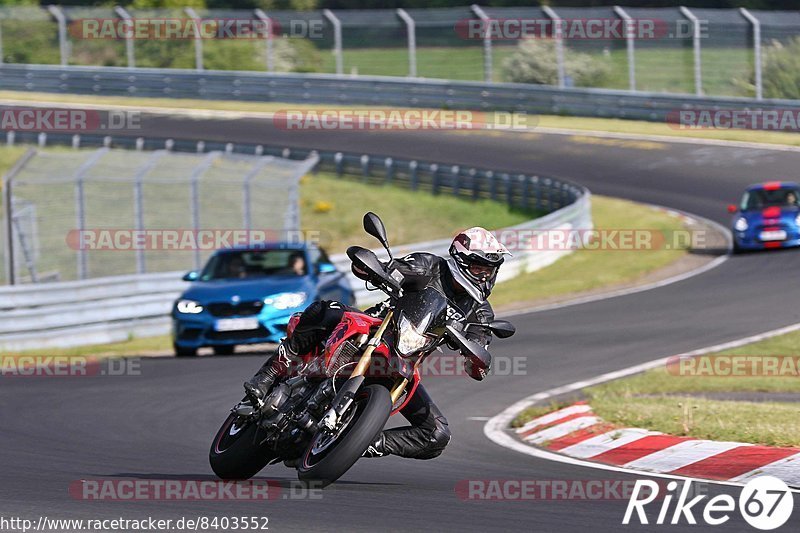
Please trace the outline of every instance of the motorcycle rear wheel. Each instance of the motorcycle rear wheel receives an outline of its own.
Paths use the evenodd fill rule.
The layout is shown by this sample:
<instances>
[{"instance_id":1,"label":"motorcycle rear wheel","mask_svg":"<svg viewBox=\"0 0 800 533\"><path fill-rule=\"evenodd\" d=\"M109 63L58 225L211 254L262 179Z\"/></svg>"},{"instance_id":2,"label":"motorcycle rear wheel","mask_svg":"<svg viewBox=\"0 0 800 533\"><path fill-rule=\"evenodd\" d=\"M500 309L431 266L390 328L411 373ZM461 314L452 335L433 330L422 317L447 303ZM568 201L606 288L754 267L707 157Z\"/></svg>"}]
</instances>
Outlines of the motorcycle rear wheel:
<instances>
[{"instance_id":1,"label":"motorcycle rear wheel","mask_svg":"<svg viewBox=\"0 0 800 533\"><path fill-rule=\"evenodd\" d=\"M392 405L390 393L385 387L378 385L369 385L360 390L345 417L349 416L340 430L332 439L321 432L317 433L312 439L297 468L299 479L305 482L315 482L325 486L335 481L354 465L384 427L390 415Z\"/></svg>"},{"instance_id":2,"label":"motorcycle rear wheel","mask_svg":"<svg viewBox=\"0 0 800 533\"><path fill-rule=\"evenodd\" d=\"M259 426L254 420L240 426L236 426L237 420L242 418L231 412L212 442L209 456L210 464L215 474L222 479L229 480L245 480L254 476L278 456L265 445L259 446L258 442L263 438L263 431L260 437L256 434Z\"/></svg>"}]
</instances>

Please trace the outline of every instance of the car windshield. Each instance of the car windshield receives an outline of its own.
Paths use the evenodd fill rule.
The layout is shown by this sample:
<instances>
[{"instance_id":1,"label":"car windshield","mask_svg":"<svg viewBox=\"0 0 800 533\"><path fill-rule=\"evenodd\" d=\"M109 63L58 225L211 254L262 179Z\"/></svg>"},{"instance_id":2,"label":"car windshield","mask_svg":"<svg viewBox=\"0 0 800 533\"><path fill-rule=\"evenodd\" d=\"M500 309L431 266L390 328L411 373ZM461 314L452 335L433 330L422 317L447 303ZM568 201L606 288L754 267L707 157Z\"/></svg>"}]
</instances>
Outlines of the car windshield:
<instances>
[{"instance_id":1,"label":"car windshield","mask_svg":"<svg viewBox=\"0 0 800 533\"><path fill-rule=\"evenodd\" d=\"M300 250L288 250L276 249L274 250L244 251L228 251L216 254L210 259L200 275L200 280L205 281L223 279L244 279L271 276L303 276L307 274L307 268L304 252Z\"/></svg>"},{"instance_id":2,"label":"car windshield","mask_svg":"<svg viewBox=\"0 0 800 533\"><path fill-rule=\"evenodd\" d=\"M798 202L800 198L800 191L795 188L781 188L772 190L756 190L746 192L743 197L740 206L742 210L762 209L768 207L796 207L800 206Z\"/></svg>"}]
</instances>

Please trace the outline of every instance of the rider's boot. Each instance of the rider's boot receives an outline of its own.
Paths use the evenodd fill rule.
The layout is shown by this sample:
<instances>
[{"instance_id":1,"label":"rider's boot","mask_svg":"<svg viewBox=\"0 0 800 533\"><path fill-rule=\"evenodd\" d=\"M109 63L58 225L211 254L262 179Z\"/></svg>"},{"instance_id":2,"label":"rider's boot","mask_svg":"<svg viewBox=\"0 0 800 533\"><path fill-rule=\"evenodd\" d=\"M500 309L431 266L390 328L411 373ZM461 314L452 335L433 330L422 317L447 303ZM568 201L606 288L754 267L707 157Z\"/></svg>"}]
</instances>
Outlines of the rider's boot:
<instances>
[{"instance_id":1,"label":"rider's boot","mask_svg":"<svg viewBox=\"0 0 800 533\"><path fill-rule=\"evenodd\" d=\"M276 379L289 375L293 368L297 368L302 361L289 338L285 338L279 345L276 354L269 358L254 376L248 381L244 383L245 392L248 398L253 404L257 404L264 400Z\"/></svg>"},{"instance_id":2,"label":"rider's boot","mask_svg":"<svg viewBox=\"0 0 800 533\"><path fill-rule=\"evenodd\" d=\"M381 457L389 454L385 446L385 438L382 431L376 439L367 449L363 454L362 457L368 458Z\"/></svg>"}]
</instances>

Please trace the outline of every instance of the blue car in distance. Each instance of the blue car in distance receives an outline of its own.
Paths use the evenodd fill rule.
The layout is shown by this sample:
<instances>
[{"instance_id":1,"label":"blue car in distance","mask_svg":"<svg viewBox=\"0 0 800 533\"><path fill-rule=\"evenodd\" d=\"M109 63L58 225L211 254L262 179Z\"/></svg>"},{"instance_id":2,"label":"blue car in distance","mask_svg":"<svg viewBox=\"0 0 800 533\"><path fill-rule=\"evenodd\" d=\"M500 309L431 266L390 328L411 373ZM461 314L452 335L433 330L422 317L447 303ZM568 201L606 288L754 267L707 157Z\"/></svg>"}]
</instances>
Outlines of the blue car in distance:
<instances>
[{"instance_id":1,"label":"blue car in distance","mask_svg":"<svg viewBox=\"0 0 800 533\"><path fill-rule=\"evenodd\" d=\"M284 336L289 318L293 313L301 311L316 300L336 300L349 304L354 304L354 295L344 274L337 269L322 249L310 244L269 243L247 248L230 248L215 252L201 271L188 273L182 278L193 283L174 304L172 312L172 334L174 351L177 356L195 356L199 347L211 347L219 355L234 353L235 345L271 342L277 342Z\"/></svg>"},{"instance_id":2,"label":"blue car in distance","mask_svg":"<svg viewBox=\"0 0 800 533\"><path fill-rule=\"evenodd\" d=\"M746 190L738 206L729 204L728 211L734 215L731 224L734 247L734 251L755 250L774 248L791 247L800 245L800 187L797 183L773 181L750 186Z\"/></svg>"}]
</instances>

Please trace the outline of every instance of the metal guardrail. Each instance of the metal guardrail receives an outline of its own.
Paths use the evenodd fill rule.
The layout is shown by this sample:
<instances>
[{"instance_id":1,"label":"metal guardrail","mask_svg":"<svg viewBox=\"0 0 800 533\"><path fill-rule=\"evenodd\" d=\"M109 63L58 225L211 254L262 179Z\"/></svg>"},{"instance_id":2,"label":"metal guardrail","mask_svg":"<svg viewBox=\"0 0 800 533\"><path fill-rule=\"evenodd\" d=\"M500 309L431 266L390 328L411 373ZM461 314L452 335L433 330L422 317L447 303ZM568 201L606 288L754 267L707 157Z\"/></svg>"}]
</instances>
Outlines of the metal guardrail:
<instances>
[{"instance_id":1,"label":"metal guardrail","mask_svg":"<svg viewBox=\"0 0 800 533\"><path fill-rule=\"evenodd\" d=\"M532 114L551 114L663 121L678 111L690 109L715 110L720 109L743 110L773 109L796 111L798 101L773 99L760 100L735 97L709 97L587 88L562 88L524 84L467 82L413 78L373 77L347 77L319 74L277 74L237 71L197 71L169 69L143 69L29 65L7 65L0 65L0 86L8 90L111 96L123 96L237 100L244 101L383 106L518 112Z\"/></svg>"},{"instance_id":2,"label":"metal guardrail","mask_svg":"<svg viewBox=\"0 0 800 533\"><path fill-rule=\"evenodd\" d=\"M32 284L0 288L0 347L2 351L120 341L134 335L162 334L169 331L168 315L174 300L187 285L181 279L182 271L113 277L69 282ZM537 176L507 174L493 171L387 158L374 155L335 152L321 152L241 144L222 147L208 141L202 146L207 150L224 149L235 152L273 154L294 158L319 157L319 168L355 175L368 182L390 182L437 194L453 194L467 198L486 198L505 202L514 207L540 208L550 214L511 228L517 230L551 230L588 229L592 227L589 190L570 183ZM549 265L570 250L540 252L516 253L504 268L500 281ZM85 146L161 147L165 144L176 150L197 150L196 142L163 140L83 136L79 142ZM332 258L341 271L347 272L360 304L375 302L381 294L366 291L360 281L349 273L349 260L342 254ZM450 239L394 247L398 255L421 249L444 255ZM41 136L33 133L21 133L15 138L19 141L73 144L75 139L68 135Z\"/></svg>"}]
</instances>

